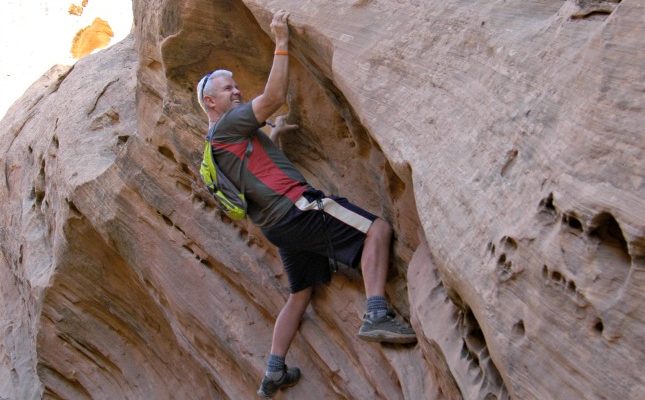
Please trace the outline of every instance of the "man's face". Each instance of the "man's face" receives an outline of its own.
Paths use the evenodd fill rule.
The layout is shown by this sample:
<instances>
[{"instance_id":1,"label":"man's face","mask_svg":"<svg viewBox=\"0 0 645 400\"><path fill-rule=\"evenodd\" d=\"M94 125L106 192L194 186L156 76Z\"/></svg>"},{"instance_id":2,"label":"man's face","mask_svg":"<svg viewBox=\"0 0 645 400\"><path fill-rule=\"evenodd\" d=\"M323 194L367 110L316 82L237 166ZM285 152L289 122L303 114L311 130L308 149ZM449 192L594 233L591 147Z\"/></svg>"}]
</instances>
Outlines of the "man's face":
<instances>
[{"instance_id":1,"label":"man's face","mask_svg":"<svg viewBox=\"0 0 645 400\"><path fill-rule=\"evenodd\" d=\"M213 108L221 114L226 112L238 106L242 103L241 93L235 81L230 77L221 76L211 79L208 83L208 87L207 94L204 95L204 101L209 107Z\"/></svg>"}]
</instances>

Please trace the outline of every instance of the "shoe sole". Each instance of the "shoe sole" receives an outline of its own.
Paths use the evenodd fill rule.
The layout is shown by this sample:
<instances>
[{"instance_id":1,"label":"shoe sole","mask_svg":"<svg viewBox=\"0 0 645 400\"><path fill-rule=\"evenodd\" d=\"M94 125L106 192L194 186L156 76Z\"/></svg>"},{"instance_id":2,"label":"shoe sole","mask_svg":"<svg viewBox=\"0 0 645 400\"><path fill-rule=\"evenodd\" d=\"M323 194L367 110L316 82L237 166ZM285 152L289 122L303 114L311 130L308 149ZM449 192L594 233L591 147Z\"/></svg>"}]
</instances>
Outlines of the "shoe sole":
<instances>
[{"instance_id":1,"label":"shoe sole","mask_svg":"<svg viewBox=\"0 0 645 400\"><path fill-rule=\"evenodd\" d=\"M388 331L377 330L379 331L373 331L366 333L361 333L359 332L358 336L365 341L386 343L390 343L405 344L416 343L417 339L415 335L393 335L393 332Z\"/></svg>"},{"instance_id":2,"label":"shoe sole","mask_svg":"<svg viewBox=\"0 0 645 400\"><path fill-rule=\"evenodd\" d=\"M299 382L300 378L299 377L296 381L287 385L282 386L275 391L272 395L268 395L263 392L259 390L255 393L261 398L269 399L273 397L277 392L294 386Z\"/></svg>"}]
</instances>

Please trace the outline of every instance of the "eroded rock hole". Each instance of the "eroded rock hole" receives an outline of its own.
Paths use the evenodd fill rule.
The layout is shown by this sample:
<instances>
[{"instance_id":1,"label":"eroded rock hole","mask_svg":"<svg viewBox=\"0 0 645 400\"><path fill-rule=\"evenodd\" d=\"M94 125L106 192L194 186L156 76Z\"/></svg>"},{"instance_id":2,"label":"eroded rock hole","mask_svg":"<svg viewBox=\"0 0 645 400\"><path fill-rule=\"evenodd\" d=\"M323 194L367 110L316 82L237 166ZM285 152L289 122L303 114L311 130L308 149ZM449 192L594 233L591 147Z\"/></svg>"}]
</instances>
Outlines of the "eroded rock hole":
<instances>
[{"instance_id":1,"label":"eroded rock hole","mask_svg":"<svg viewBox=\"0 0 645 400\"><path fill-rule=\"evenodd\" d=\"M462 341L462 345L460 353L461 358L468 360L470 360L470 353L467 345L465 341Z\"/></svg>"},{"instance_id":2,"label":"eroded rock hole","mask_svg":"<svg viewBox=\"0 0 645 400\"><path fill-rule=\"evenodd\" d=\"M482 387L487 387L488 394L499 393L501 397L506 398L507 392L505 385L498 370L490 357L487 347L484 335L472 310L468 307L460 313L462 317L462 334L466 355L466 360L469 361L468 371L476 382L481 382Z\"/></svg>"},{"instance_id":3,"label":"eroded rock hole","mask_svg":"<svg viewBox=\"0 0 645 400\"><path fill-rule=\"evenodd\" d=\"M504 236L501 240L502 245L508 250L512 250L510 251L516 250L518 246L516 240L513 238L509 236Z\"/></svg>"},{"instance_id":4,"label":"eroded rock hole","mask_svg":"<svg viewBox=\"0 0 645 400\"><path fill-rule=\"evenodd\" d=\"M513 278L518 274L513 271L512 266L512 262L507 260L508 261L506 261L502 263L498 263L497 273L498 281L501 282L505 282Z\"/></svg>"},{"instance_id":5,"label":"eroded rock hole","mask_svg":"<svg viewBox=\"0 0 645 400\"><path fill-rule=\"evenodd\" d=\"M192 175L192 172L186 163L180 163L181 171L189 175Z\"/></svg>"},{"instance_id":6,"label":"eroded rock hole","mask_svg":"<svg viewBox=\"0 0 645 400\"><path fill-rule=\"evenodd\" d=\"M44 158L41 162L41 166L33 188L33 198L35 198L36 205L41 205L45 196L45 188L46 184L45 179L46 178L45 171L45 161Z\"/></svg>"},{"instance_id":7,"label":"eroded rock hole","mask_svg":"<svg viewBox=\"0 0 645 400\"><path fill-rule=\"evenodd\" d=\"M568 227L577 232L581 232L583 231L583 227L581 222L580 221L575 215L571 214L567 214L563 216L563 223L565 223Z\"/></svg>"},{"instance_id":8,"label":"eroded rock hole","mask_svg":"<svg viewBox=\"0 0 645 400\"><path fill-rule=\"evenodd\" d=\"M513 149L508 151L505 158L506 158L505 162L500 171L500 176L505 176L514 164L519 153L517 149Z\"/></svg>"},{"instance_id":9,"label":"eroded rock hole","mask_svg":"<svg viewBox=\"0 0 645 400\"><path fill-rule=\"evenodd\" d=\"M461 333L463 343L461 351L461 356L470 363L468 367L474 374L479 382L482 378L490 389L495 388L492 392L507 393L505 385L495 365L490 357L487 346L485 337L472 310L461 298L458 293L453 290L448 290L448 295L457 310L455 315L453 316L456 320L457 328Z\"/></svg>"},{"instance_id":10,"label":"eroded rock hole","mask_svg":"<svg viewBox=\"0 0 645 400\"><path fill-rule=\"evenodd\" d=\"M594 19L594 17L603 19L610 15L612 11L603 9L604 10L597 10L589 12L583 12L576 14L572 15L571 19L575 20L584 19Z\"/></svg>"},{"instance_id":11,"label":"eroded rock hole","mask_svg":"<svg viewBox=\"0 0 645 400\"><path fill-rule=\"evenodd\" d=\"M174 227L174 224L172 220L167 216L162 213L158 212L157 212L162 218L163 220L166 224L167 225L171 227Z\"/></svg>"},{"instance_id":12,"label":"eroded rock hole","mask_svg":"<svg viewBox=\"0 0 645 400\"><path fill-rule=\"evenodd\" d=\"M613 303L627 280L632 268L632 258L629 252L628 245L618 222L611 214L604 212L592 219L589 237L592 243L596 245L595 251L590 261L594 268L595 273L593 281L588 289L590 295L597 303L607 306Z\"/></svg>"},{"instance_id":13,"label":"eroded rock hole","mask_svg":"<svg viewBox=\"0 0 645 400\"><path fill-rule=\"evenodd\" d=\"M470 350L478 352L486 347L485 339L480 327L471 309L465 314L465 323L469 330L465 340Z\"/></svg>"},{"instance_id":14,"label":"eroded rock hole","mask_svg":"<svg viewBox=\"0 0 645 400\"><path fill-rule=\"evenodd\" d=\"M592 20L596 19L601 20L605 19L615 10L617 6L622 0L576 0L575 2L577 9L571 16L571 20Z\"/></svg>"},{"instance_id":15,"label":"eroded rock hole","mask_svg":"<svg viewBox=\"0 0 645 400\"><path fill-rule=\"evenodd\" d=\"M521 337L525 336L525 328L523 320L520 320L514 324L512 330L513 335L517 337Z\"/></svg>"},{"instance_id":16,"label":"eroded rock hole","mask_svg":"<svg viewBox=\"0 0 645 400\"><path fill-rule=\"evenodd\" d=\"M490 253L494 255L495 251L495 246L492 242L488 242L486 248L486 250L490 252Z\"/></svg>"},{"instance_id":17,"label":"eroded rock hole","mask_svg":"<svg viewBox=\"0 0 645 400\"><path fill-rule=\"evenodd\" d=\"M128 135L119 135L117 138L117 146L120 146L118 147L125 145L129 139L130 136Z\"/></svg>"},{"instance_id":18,"label":"eroded rock hole","mask_svg":"<svg viewBox=\"0 0 645 400\"><path fill-rule=\"evenodd\" d=\"M191 186L187 185L187 184L180 181L177 181L176 184L177 189L178 189L186 194L188 194L192 193L192 189Z\"/></svg>"},{"instance_id":19,"label":"eroded rock hole","mask_svg":"<svg viewBox=\"0 0 645 400\"><path fill-rule=\"evenodd\" d=\"M81 213L72 201L68 200L67 203L69 208L72 213L80 216L82 215Z\"/></svg>"},{"instance_id":20,"label":"eroded rock hole","mask_svg":"<svg viewBox=\"0 0 645 400\"><path fill-rule=\"evenodd\" d=\"M594 227L590 233L590 235L598 238L601 242L622 252L624 256L629 257L627 243L623 235L621 228L615 218L610 213L603 213L594 218L592 223Z\"/></svg>"},{"instance_id":21,"label":"eroded rock hole","mask_svg":"<svg viewBox=\"0 0 645 400\"><path fill-rule=\"evenodd\" d=\"M596 319L593 326L594 331L595 331L601 335L604 329L604 325L601 319Z\"/></svg>"},{"instance_id":22,"label":"eroded rock hole","mask_svg":"<svg viewBox=\"0 0 645 400\"><path fill-rule=\"evenodd\" d=\"M185 236L187 235L185 233L178 225L174 225L175 229Z\"/></svg>"},{"instance_id":23,"label":"eroded rock hole","mask_svg":"<svg viewBox=\"0 0 645 400\"><path fill-rule=\"evenodd\" d=\"M556 222L558 213L554 203L553 193L550 193L547 197L542 199L539 203L538 208L538 212L537 216L539 220L548 225L552 224Z\"/></svg>"},{"instance_id":24,"label":"eroded rock hole","mask_svg":"<svg viewBox=\"0 0 645 400\"><path fill-rule=\"evenodd\" d=\"M556 212L556 208L554 204L554 202L553 193L550 193L547 197L541 200L539 205L540 209L548 212L552 212L554 213Z\"/></svg>"},{"instance_id":25,"label":"eroded rock hole","mask_svg":"<svg viewBox=\"0 0 645 400\"><path fill-rule=\"evenodd\" d=\"M159 146L158 149L159 153L160 153L167 158L172 161L176 163L177 162L173 152L167 147L165 146Z\"/></svg>"},{"instance_id":26,"label":"eroded rock hole","mask_svg":"<svg viewBox=\"0 0 645 400\"><path fill-rule=\"evenodd\" d=\"M440 280L439 284L432 288L430 292L430 299L435 300L439 298L445 299L445 290L442 282Z\"/></svg>"},{"instance_id":27,"label":"eroded rock hole","mask_svg":"<svg viewBox=\"0 0 645 400\"><path fill-rule=\"evenodd\" d=\"M194 255L195 254L193 250L187 245L183 244L185 245L181 245L183 246L181 247L190 253Z\"/></svg>"}]
</instances>

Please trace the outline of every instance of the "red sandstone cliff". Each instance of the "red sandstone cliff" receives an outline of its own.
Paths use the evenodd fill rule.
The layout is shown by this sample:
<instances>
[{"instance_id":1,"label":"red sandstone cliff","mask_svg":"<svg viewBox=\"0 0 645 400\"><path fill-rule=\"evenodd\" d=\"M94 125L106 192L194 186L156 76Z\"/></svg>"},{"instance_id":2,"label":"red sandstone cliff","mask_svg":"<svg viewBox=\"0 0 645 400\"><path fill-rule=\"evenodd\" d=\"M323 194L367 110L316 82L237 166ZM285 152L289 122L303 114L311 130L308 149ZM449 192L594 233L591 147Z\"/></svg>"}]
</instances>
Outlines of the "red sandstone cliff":
<instances>
[{"instance_id":1,"label":"red sandstone cliff","mask_svg":"<svg viewBox=\"0 0 645 400\"><path fill-rule=\"evenodd\" d=\"M421 341L414 347L377 345L359 341L355 335L364 305L360 275L342 270L328 287L318 289L287 361L304 368L303 382L281 396L294 399L506 399L644 399L645 382L638 367L645 364L645 185L645 140L645 6L638 0L609 1L471 2L358 0L341 2L155 0L135 2L135 33L115 47L83 59L72 68L54 67L12 107L0 124L0 364L0 398L131 399L244 399L254 397L270 342L271 326L288 292L275 249L248 223L235 224L220 215L199 183L197 172L206 120L195 100L194 83L206 72L218 67L232 69L248 99L262 90L274 48L267 33L272 9L285 8L292 13L290 120L303 128L283 141L285 151L317 187L345 195L392 222L395 229L394 259L388 293L397 309L412 320Z\"/></svg>"}]
</instances>

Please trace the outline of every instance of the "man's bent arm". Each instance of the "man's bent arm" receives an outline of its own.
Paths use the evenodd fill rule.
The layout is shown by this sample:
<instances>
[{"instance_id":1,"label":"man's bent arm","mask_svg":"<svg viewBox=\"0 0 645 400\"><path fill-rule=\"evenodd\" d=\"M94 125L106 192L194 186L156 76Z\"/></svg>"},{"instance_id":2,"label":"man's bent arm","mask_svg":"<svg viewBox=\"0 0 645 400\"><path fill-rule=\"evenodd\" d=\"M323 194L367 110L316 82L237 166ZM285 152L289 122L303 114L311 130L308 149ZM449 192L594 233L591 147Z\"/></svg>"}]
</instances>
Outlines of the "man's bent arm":
<instances>
[{"instance_id":1,"label":"man's bent arm","mask_svg":"<svg viewBox=\"0 0 645 400\"><path fill-rule=\"evenodd\" d=\"M287 22L289 14L282 9L274 14L273 20L271 24L271 28L275 37L276 49L271 70L265 88L264 93L252 100L252 108L258 122L262 123L274 113L285 103L288 85L288 55L279 54L288 52L288 27Z\"/></svg>"}]
</instances>

